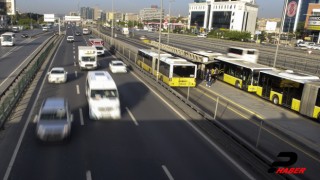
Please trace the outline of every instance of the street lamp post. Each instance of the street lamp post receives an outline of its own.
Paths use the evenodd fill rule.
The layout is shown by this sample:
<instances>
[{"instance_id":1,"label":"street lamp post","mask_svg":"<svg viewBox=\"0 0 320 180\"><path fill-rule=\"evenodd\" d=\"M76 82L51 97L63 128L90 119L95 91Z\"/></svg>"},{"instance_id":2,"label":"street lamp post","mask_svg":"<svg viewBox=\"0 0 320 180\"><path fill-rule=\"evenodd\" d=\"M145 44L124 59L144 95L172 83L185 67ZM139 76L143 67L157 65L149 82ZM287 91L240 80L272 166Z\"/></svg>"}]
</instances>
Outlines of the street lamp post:
<instances>
[{"instance_id":1,"label":"street lamp post","mask_svg":"<svg viewBox=\"0 0 320 180\"><path fill-rule=\"evenodd\" d=\"M171 2L174 2L174 0L170 0L169 3L169 15L168 28L167 26L168 31L167 38L167 44L169 44L169 39L170 27L171 13Z\"/></svg>"},{"instance_id":2,"label":"street lamp post","mask_svg":"<svg viewBox=\"0 0 320 180\"><path fill-rule=\"evenodd\" d=\"M287 9L288 0L286 0L284 1L283 12L281 20L281 27L280 25L278 40L275 54L273 68L277 67L276 66L277 56L280 42L280 38L284 24L285 17Z\"/></svg>"},{"instance_id":3,"label":"street lamp post","mask_svg":"<svg viewBox=\"0 0 320 180\"><path fill-rule=\"evenodd\" d=\"M291 18L289 18L289 25L287 33L287 45L288 43L289 36L291 24Z\"/></svg>"},{"instance_id":4,"label":"street lamp post","mask_svg":"<svg viewBox=\"0 0 320 180\"><path fill-rule=\"evenodd\" d=\"M160 56L160 52L161 38L161 34L162 18L163 4L163 0L161 0L161 3L160 16L159 32L159 36L158 51L158 59L157 68L156 79L158 83L159 76L159 72Z\"/></svg>"},{"instance_id":5,"label":"street lamp post","mask_svg":"<svg viewBox=\"0 0 320 180\"><path fill-rule=\"evenodd\" d=\"M112 0L112 18L111 33L111 43L109 44L113 45L113 41L114 27L114 0Z\"/></svg>"}]
</instances>

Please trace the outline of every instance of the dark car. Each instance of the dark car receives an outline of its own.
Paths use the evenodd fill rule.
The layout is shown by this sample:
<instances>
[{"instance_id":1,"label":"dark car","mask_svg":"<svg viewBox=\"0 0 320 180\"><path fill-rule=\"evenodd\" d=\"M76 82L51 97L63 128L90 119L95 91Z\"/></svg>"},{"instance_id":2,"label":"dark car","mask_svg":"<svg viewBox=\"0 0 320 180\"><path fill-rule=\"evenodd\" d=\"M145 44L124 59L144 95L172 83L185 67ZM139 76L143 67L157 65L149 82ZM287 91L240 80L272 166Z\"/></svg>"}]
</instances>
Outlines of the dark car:
<instances>
[{"instance_id":1,"label":"dark car","mask_svg":"<svg viewBox=\"0 0 320 180\"><path fill-rule=\"evenodd\" d=\"M76 36L80 36L81 34L82 33L78 31L76 32L75 33Z\"/></svg>"},{"instance_id":2,"label":"dark car","mask_svg":"<svg viewBox=\"0 0 320 180\"><path fill-rule=\"evenodd\" d=\"M23 33L25 34L21 34L21 37L24 38L28 38L29 36L30 35Z\"/></svg>"}]
</instances>

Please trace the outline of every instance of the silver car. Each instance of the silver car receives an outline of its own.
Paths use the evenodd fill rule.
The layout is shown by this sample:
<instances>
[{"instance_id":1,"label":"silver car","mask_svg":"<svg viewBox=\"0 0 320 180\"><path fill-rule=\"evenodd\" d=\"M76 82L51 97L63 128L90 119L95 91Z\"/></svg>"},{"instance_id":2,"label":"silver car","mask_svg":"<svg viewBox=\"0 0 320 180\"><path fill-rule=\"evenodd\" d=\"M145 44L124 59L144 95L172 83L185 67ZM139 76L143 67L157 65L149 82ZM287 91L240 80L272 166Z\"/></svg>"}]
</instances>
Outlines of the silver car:
<instances>
[{"instance_id":1,"label":"silver car","mask_svg":"<svg viewBox=\"0 0 320 180\"><path fill-rule=\"evenodd\" d=\"M48 98L44 100L40 109L39 113L36 117L37 126L36 127L36 134L39 139L43 141L55 141L67 139L69 137L71 130L72 117L69 111L68 103L66 99L62 98L58 98L54 97L56 98Z\"/></svg>"}]
</instances>

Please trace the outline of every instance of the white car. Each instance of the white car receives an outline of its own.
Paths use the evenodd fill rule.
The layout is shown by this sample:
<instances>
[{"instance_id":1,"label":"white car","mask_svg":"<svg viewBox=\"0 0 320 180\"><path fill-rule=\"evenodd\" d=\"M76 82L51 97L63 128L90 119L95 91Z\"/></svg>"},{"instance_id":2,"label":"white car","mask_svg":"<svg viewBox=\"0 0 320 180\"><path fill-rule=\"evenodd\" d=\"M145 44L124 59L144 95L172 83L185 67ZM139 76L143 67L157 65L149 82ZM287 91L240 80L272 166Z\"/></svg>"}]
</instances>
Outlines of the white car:
<instances>
[{"instance_id":1,"label":"white car","mask_svg":"<svg viewBox=\"0 0 320 180\"><path fill-rule=\"evenodd\" d=\"M202 37L206 38L207 36L207 34L202 34L204 33L197 35L197 37Z\"/></svg>"},{"instance_id":2,"label":"white car","mask_svg":"<svg viewBox=\"0 0 320 180\"><path fill-rule=\"evenodd\" d=\"M308 48L309 45L309 49L312 45L313 46L316 44L313 42L304 42L300 43L296 46L304 48Z\"/></svg>"},{"instance_id":3,"label":"white car","mask_svg":"<svg viewBox=\"0 0 320 180\"><path fill-rule=\"evenodd\" d=\"M317 44L313 46L312 49L319 50L320 50L320 44Z\"/></svg>"},{"instance_id":4,"label":"white car","mask_svg":"<svg viewBox=\"0 0 320 180\"><path fill-rule=\"evenodd\" d=\"M67 36L67 42L74 42L74 37L72 36Z\"/></svg>"},{"instance_id":5,"label":"white car","mask_svg":"<svg viewBox=\"0 0 320 180\"><path fill-rule=\"evenodd\" d=\"M113 60L115 61L111 61L109 64L109 67L112 73L122 72L125 73L127 72L127 67L122 61L118 60Z\"/></svg>"},{"instance_id":6,"label":"white car","mask_svg":"<svg viewBox=\"0 0 320 180\"><path fill-rule=\"evenodd\" d=\"M48 77L48 82L51 83L65 83L67 80L67 73L63 67L53 67L50 72L47 73Z\"/></svg>"},{"instance_id":7,"label":"white car","mask_svg":"<svg viewBox=\"0 0 320 180\"><path fill-rule=\"evenodd\" d=\"M105 52L106 48L102 45L92 45L92 47L95 47L97 51L97 55L100 56L104 56L105 54Z\"/></svg>"}]
</instances>

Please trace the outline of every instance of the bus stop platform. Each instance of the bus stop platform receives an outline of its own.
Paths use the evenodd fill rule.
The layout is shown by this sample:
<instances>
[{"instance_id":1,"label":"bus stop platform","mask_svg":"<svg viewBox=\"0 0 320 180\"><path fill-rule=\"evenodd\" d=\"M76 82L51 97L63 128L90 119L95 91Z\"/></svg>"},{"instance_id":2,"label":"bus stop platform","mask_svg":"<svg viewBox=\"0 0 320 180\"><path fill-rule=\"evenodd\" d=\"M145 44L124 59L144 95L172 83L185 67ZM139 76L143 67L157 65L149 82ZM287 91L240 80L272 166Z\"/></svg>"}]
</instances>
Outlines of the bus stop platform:
<instances>
[{"instance_id":1,"label":"bus stop platform","mask_svg":"<svg viewBox=\"0 0 320 180\"><path fill-rule=\"evenodd\" d=\"M193 100L198 99L197 102L203 107L209 107L210 111L213 112L216 102L216 97L219 97L219 107L221 102L224 101L236 108L238 111L249 119L254 120L258 126L262 121L264 127L267 127L280 134L301 147L320 156L320 123L316 122L316 120L305 117L291 110L284 107L272 104L273 103L258 96L236 88L230 85L220 81L214 82L210 87L206 86L206 81L199 81L197 87L191 90L191 95L190 96ZM207 104L201 104L205 102L199 99L207 95L206 99L212 99L212 101L206 101ZM216 116L219 117L219 111Z\"/></svg>"}]
</instances>

